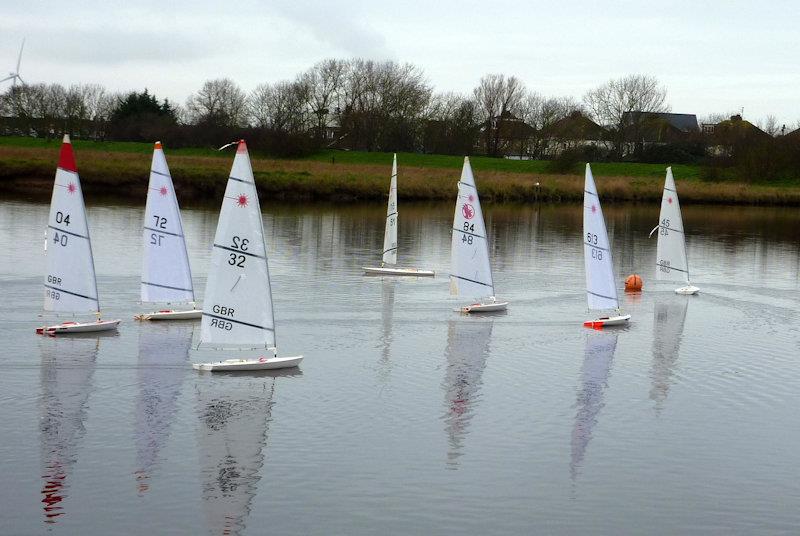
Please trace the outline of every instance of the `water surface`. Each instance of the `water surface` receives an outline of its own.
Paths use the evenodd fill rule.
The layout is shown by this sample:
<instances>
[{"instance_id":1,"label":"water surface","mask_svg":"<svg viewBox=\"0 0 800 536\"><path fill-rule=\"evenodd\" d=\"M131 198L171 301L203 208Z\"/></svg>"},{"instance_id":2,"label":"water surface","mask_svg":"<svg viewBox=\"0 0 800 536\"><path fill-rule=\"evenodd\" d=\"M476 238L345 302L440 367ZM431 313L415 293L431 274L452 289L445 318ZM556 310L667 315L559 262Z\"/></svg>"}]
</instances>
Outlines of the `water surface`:
<instances>
[{"instance_id":1,"label":"water surface","mask_svg":"<svg viewBox=\"0 0 800 536\"><path fill-rule=\"evenodd\" d=\"M598 332L580 326L586 317L579 206L485 206L497 295L512 302L508 314L467 319L451 311L460 303L448 296L450 204L400 206L399 262L440 273L433 279L380 279L361 276L360 266L380 262L385 206L277 207L262 199L281 354L306 356L298 372L223 376L196 373L189 367L198 324L137 324L143 206L90 205L88 213L104 316L124 319L118 335L44 339L34 334L41 306L42 242L48 206L26 201L0 201L0 286L3 295L0 400L1 532L12 534L205 533L270 534L654 534L794 533L800 525L800 428L797 416L800 396L800 212L795 209L685 207L691 277L702 293L690 298L673 295L674 284L654 282L655 240L646 238L658 218L658 206L605 206L618 280L636 271L644 277L645 293L623 298L623 307L634 316L628 329ZM184 209L184 223L198 295L202 296L217 213L214 207Z\"/></svg>"}]
</instances>

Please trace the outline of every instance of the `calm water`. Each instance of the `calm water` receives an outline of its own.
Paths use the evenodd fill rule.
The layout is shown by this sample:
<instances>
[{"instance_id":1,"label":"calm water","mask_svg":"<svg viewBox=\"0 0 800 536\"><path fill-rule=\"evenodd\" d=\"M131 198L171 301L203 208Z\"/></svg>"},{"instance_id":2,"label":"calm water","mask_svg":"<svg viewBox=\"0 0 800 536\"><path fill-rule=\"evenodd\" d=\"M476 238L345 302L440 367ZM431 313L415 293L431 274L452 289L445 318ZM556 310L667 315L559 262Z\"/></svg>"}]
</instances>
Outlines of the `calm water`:
<instances>
[{"instance_id":1,"label":"calm water","mask_svg":"<svg viewBox=\"0 0 800 536\"><path fill-rule=\"evenodd\" d=\"M800 209L686 207L684 214L693 279L703 292L689 299L672 294L673 285L653 282L655 242L646 236L657 220L658 206L605 206L619 281L634 270L644 275L645 293L623 298L633 324L623 331L587 331L579 207L486 207L498 296L512 301L507 315L466 319L453 312L447 278L394 280L362 277L359 266L378 262L385 207L275 207L263 200L281 354L305 353L300 371L291 374L219 376L192 371L190 349L198 324L139 324L131 319L137 311L142 207L107 204L88 208L104 316L125 319L117 336L45 339L34 334L41 306L42 242L47 205L3 200L0 209L0 287L3 296L0 398L0 532L6 534L161 534L165 533L320 534L663 534L796 533L800 524ZM401 206L399 262L447 274L452 206L448 205ZM201 298L217 216L217 207L184 210L191 261Z\"/></svg>"}]
</instances>

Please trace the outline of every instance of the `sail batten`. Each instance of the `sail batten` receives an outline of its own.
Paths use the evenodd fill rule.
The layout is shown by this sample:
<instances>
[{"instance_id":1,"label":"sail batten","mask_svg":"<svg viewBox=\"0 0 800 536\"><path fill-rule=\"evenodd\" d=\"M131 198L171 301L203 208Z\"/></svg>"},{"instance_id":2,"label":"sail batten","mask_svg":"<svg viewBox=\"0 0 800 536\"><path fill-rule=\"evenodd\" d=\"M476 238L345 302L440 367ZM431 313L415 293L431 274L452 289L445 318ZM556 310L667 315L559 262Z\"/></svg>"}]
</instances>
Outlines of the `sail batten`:
<instances>
[{"instance_id":1,"label":"sail batten","mask_svg":"<svg viewBox=\"0 0 800 536\"><path fill-rule=\"evenodd\" d=\"M494 288L488 250L487 233L475 182L468 157L465 157L461 177L458 183L458 196L456 201L451 244L451 262L450 287L452 295L459 295L474 299L479 299L494 296Z\"/></svg>"},{"instance_id":2,"label":"sail batten","mask_svg":"<svg viewBox=\"0 0 800 536\"><path fill-rule=\"evenodd\" d=\"M680 205L671 167L668 167L665 182L659 218L656 260L656 280L689 282L689 271L685 243L685 234Z\"/></svg>"},{"instance_id":3,"label":"sail batten","mask_svg":"<svg viewBox=\"0 0 800 536\"><path fill-rule=\"evenodd\" d=\"M599 310L618 309L618 296L614 277L613 264L608 235L602 210L594 181L589 164L587 164L585 174L583 222L583 240L588 309Z\"/></svg>"},{"instance_id":4,"label":"sail batten","mask_svg":"<svg viewBox=\"0 0 800 536\"><path fill-rule=\"evenodd\" d=\"M140 286L141 302L180 303L194 302L194 291L180 210L171 176L160 141L155 143L148 186L144 221L142 229L143 247L142 276Z\"/></svg>"},{"instance_id":5,"label":"sail batten","mask_svg":"<svg viewBox=\"0 0 800 536\"><path fill-rule=\"evenodd\" d=\"M93 256L86 212L81 185L69 136L65 134L61 148L59 162L56 172L46 232L45 252L46 258L46 272L43 283L44 289L44 311L60 313L91 313L100 312Z\"/></svg>"},{"instance_id":6,"label":"sail batten","mask_svg":"<svg viewBox=\"0 0 800 536\"><path fill-rule=\"evenodd\" d=\"M201 326L200 349L230 350L274 348L276 344L274 315L265 240L260 206L248 152L244 141L240 141L225 191L211 254L211 266L207 280Z\"/></svg>"}]
</instances>

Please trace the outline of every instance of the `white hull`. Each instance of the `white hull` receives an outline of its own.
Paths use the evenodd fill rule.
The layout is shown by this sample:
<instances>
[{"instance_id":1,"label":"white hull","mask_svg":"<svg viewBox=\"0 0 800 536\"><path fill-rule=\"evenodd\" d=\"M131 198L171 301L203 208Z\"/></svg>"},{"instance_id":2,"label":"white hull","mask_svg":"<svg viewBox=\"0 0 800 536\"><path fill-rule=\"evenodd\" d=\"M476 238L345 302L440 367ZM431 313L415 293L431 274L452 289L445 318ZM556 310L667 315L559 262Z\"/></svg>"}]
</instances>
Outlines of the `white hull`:
<instances>
[{"instance_id":1,"label":"white hull","mask_svg":"<svg viewBox=\"0 0 800 536\"><path fill-rule=\"evenodd\" d=\"M595 320L584 321L584 327L590 327L595 329L599 329L604 327L626 325L628 324L631 317L630 313L627 315L622 315L607 317L601 317Z\"/></svg>"},{"instance_id":2,"label":"white hull","mask_svg":"<svg viewBox=\"0 0 800 536\"><path fill-rule=\"evenodd\" d=\"M170 310L163 310L150 313L145 313L135 316L135 319L144 321L149 320L155 321L172 320L191 320L200 319L202 316L202 310L195 309L193 310L186 310L182 311Z\"/></svg>"},{"instance_id":3,"label":"white hull","mask_svg":"<svg viewBox=\"0 0 800 536\"><path fill-rule=\"evenodd\" d=\"M415 268L384 267L362 267L365 273L369 275L384 275L407 276L415 276L419 277L426 276L434 276L436 272L429 270L422 270Z\"/></svg>"},{"instance_id":4,"label":"white hull","mask_svg":"<svg viewBox=\"0 0 800 536\"><path fill-rule=\"evenodd\" d=\"M70 322L66 322L51 326L45 326L36 329L37 334L49 335L79 333L99 332L116 330L121 320L105 320L107 321L97 320L99 321L82 323Z\"/></svg>"},{"instance_id":5,"label":"white hull","mask_svg":"<svg viewBox=\"0 0 800 536\"><path fill-rule=\"evenodd\" d=\"M304 356L296 356L292 357L277 357L267 358L263 357L255 359L233 359L208 363L197 363L192 365L194 369L202 371L243 371L268 370L297 367L302 360Z\"/></svg>"},{"instance_id":6,"label":"white hull","mask_svg":"<svg viewBox=\"0 0 800 536\"><path fill-rule=\"evenodd\" d=\"M495 312L506 311L509 302L491 302L489 303L476 303L461 307L459 311L463 313L474 313Z\"/></svg>"},{"instance_id":7,"label":"white hull","mask_svg":"<svg viewBox=\"0 0 800 536\"><path fill-rule=\"evenodd\" d=\"M675 289L675 293L681 295L693 295L698 293L700 289L690 284L686 286Z\"/></svg>"}]
</instances>

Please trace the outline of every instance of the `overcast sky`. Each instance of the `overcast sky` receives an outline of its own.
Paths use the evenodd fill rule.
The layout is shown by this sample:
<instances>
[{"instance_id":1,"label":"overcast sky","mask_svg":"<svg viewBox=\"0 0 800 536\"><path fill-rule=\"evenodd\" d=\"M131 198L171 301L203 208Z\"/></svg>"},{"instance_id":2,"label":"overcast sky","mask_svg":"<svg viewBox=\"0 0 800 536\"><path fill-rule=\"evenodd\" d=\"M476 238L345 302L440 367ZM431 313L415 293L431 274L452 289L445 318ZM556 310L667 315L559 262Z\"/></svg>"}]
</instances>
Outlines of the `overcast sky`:
<instances>
[{"instance_id":1,"label":"overcast sky","mask_svg":"<svg viewBox=\"0 0 800 536\"><path fill-rule=\"evenodd\" d=\"M582 2L563 0L546 2L506 1L370 1L318 2L294 0L215 2L179 0L93 1L0 1L0 73L13 69L23 36L27 38L20 75L28 82L99 83L114 91L148 88L157 95L181 103L207 79L228 76L248 91L260 83L292 78L320 59L360 57L411 62L421 67L437 91L471 91L483 74L495 72L519 76L528 87L548 96L571 95L579 100L586 91L611 78L639 72L657 76L666 87L673 112L697 114L701 119L709 114L744 110L744 117L755 122L771 114L794 129L800 116L800 1L678 1L658 3L635 1Z\"/></svg>"}]
</instances>

